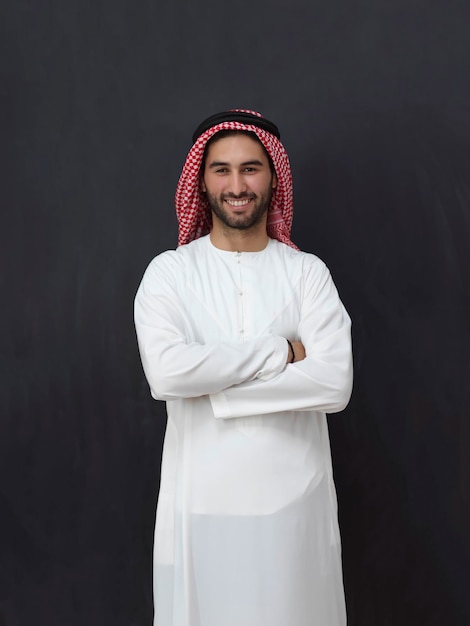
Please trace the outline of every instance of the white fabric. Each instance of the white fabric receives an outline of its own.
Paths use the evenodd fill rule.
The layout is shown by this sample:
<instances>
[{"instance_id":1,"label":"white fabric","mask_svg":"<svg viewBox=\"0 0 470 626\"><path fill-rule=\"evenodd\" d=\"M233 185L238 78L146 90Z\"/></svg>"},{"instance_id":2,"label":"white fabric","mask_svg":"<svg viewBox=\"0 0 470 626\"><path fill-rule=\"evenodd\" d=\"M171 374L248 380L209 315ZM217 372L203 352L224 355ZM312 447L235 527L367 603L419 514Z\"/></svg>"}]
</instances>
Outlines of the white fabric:
<instances>
[{"instance_id":1,"label":"white fabric","mask_svg":"<svg viewBox=\"0 0 470 626\"><path fill-rule=\"evenodd\" d=\"M350 322L325 265L314 255L299 252L273 239L262 252L225 252L214 247L207 236L156 257L148 267L136 296L135 318L142 363L154 398L167 401L168 423L165 437L155 535L154 573L156 626L340 626L346 624L336 501L325 412L340 412L348 402L352 381ZM306 360L285 366L288 352L286 338L303 341L307 352Z\"/></svg>"}]
</instances>

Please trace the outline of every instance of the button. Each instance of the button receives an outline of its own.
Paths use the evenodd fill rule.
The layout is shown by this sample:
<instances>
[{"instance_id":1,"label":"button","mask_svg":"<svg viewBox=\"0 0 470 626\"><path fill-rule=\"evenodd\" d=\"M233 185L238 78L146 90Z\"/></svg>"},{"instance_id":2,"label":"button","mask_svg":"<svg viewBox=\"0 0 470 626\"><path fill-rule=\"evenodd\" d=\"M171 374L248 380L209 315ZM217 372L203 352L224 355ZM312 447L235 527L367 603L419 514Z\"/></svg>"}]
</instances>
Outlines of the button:
<instances>
[{"instance_id":1,"label":"button","mask_svg":"<svg viewBox=\"0 0 470 626\"><path fill-rule=\"evenodd\" d=\"M239 294L241 296L243 296L243 291L240 291Z\"/></svg>"},{"instance_id":2,"label":"button","mask_svg":"<svg viewBox=\"0 0 470 626\"><path fill-rule=\"evenodd\" d=\"M244 329L241 329L240 332L240 334L243 334L244 333Z\"/></svg>"}]
</instances>

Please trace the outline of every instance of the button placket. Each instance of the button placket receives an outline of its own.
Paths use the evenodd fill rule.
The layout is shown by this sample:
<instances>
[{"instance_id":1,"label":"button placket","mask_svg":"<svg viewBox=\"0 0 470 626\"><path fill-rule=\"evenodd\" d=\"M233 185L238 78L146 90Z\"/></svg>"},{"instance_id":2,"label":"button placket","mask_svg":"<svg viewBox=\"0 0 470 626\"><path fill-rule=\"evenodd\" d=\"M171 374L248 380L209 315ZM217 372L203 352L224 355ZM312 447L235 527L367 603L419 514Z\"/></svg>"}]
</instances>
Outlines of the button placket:
<instances>
[{"instance_id":1,"label":"button placket","mask_svg":"<svg viewBox=\"0 0 470 626\"><path fill-rule=\"evenodd\" d=\"M240 339L243 339L245 331L244 326L244 312L243 289L243 276L241 260L242 252L237 252L235 256L238 267L238 288L239 304L238 308L239 312L239 333Z\"/></svg>"}]
</instances>

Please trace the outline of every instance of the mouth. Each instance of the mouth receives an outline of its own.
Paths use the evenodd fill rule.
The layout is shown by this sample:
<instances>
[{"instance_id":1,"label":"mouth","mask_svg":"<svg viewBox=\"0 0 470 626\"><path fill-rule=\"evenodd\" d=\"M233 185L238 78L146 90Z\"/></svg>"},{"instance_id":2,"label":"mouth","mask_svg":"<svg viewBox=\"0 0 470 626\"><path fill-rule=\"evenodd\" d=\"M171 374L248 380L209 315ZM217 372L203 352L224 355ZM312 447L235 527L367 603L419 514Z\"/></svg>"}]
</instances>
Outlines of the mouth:
<instances>
[{"instance_id":1,"label":"mouth","mask_svg":"<svg viewBox=\"0 0 470 626\"><path fill-rule=\"evenodd\" d=\"M253 200L252 196L247 198L237 199L229 198L225 198L224 201L230 206L237 209L241 209L247 207Z\"/></svg>"}]
</instances>

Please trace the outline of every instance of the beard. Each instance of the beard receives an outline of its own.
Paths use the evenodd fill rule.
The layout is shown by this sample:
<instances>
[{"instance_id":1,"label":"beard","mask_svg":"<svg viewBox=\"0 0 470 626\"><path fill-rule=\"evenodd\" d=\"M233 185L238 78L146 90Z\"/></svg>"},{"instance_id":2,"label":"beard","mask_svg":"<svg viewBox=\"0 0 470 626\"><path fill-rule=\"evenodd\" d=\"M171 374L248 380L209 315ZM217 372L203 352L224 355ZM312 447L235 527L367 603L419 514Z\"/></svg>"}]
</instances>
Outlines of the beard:
<instances>
[{"instance_id":1,"label":"beard","mask_svg":"<svg viewBox=\"0 0 470 626\"><path fill-rule=\"evenodd\" d=\"M216 217L228 228L239 230L247 230L256 226L261 222L271 203L272 191L270 187L266 194L255 195L246 192L236 196L232 194L225 194L218 197L211 194L207 191L206 196L211 210ZM254 201L251 211L240 213L239 215L230 213L225 207L225 199L241 200L247 198L252 198Z\"/></svg>"}]
</instances>

